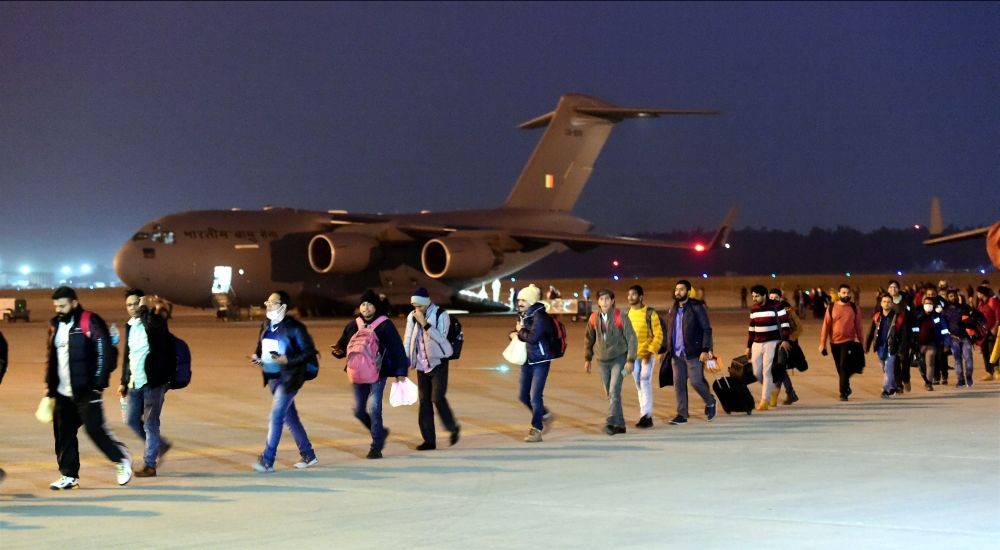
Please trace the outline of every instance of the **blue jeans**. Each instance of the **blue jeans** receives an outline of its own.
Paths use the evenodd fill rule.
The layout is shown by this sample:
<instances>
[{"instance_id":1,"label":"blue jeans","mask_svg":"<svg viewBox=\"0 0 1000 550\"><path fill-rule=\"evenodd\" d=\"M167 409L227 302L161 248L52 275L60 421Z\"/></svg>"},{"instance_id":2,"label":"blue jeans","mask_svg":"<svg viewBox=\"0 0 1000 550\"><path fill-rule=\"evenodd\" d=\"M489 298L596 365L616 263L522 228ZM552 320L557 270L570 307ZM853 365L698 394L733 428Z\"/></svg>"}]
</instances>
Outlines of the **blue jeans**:
<instances>
[{"instance_id":1,"label":"blue jeans","mask_svg":"<svg viewBox=\"0 0 1000 550\"><path fill-rule=\"evenodd\" d=\"M295 441L302 459L308 461L315 458L315 454L305 430L300 421L294 402L294 398L297 392L288 392L279 379L275 378L268 381L268 387L273 396L268 433L262 458L263 466L273 466L275 460L283 426L288 426L289 430Z\"/></svg>"},{"instance_id":2,"label":"blue jeans","mask_svg":"<svg viewBox=\"0 0 1000 550\"><path fill-rule=\"evenodd\" d=\"M354 415L364 425L369 429L372 437L372 449L380 451L384 448L386 437L386 431L383 425L382 410L382 402L386 379L382 378L371 384L353 384L355 400Z\"/></svg>"},{"instance_id":3,"label":"blue jeans","mask_svg":"<svg viewBox=\"0 0 1000 550\"><path fill-rule=\"evenodd\" d=\"M145 466L155 468L161 445L170 444L160 434L160 418L167 388L167 384L151 387L148 384L138 389L127 389L127 403L126 418L128 426L146 443L143 458Z\"/></svg>"},{"instance_id":4,"label":"blue jeans","mask_svg":"<svg viewBox=\"0 0 1000 550\"><path fill-rule=\"evenodd\" d=\"M615 427L625 427L625 424L621 402L621 390L623 378L623 371L626 357L622 356L617 359L610 362L601 361L597 361L600 371L604 388L609 399L609 409L606 424Z\"/></svg>"},{"instance_id":5,"label":"blue jeans","mask_svg":"<svg viewBox=\"0 0 1000 550\"><path fill-rule=\"evenodd\" d=\"M973 384L973 344L971 340L967 338L959 338L951 337L951 350L955 361L954 368L958 379L958 383Z\"/></svg>"},{"instance_id":6,"label":"blue jeans","mask_svg":"<svg viewBox=\"0 0 1000 550\"><path fill-rule=\"evenodd\" d=\"M877 350L877 355L881 364L884 373L883 382L883 392L892 392L896 390L895 371L896 373L896 364L898 360L898 356L881 350Z\"/></svg>"},{"instance_id":7,"label":"blue jeans","mask_svg":"<svg viewBox=\"0 0 1000 550\"><path fill-rule=\"evenodd\" d=\"M692 386L702 399L707 407L714 406L716 402L704 377L703 364L698 358L688 358L681 356L673 356L672 362L675 396L677 404L677 415L685 418L689 417L688 404L688 391L687 384L689 380Z\"/></svg>"},{"instance_id":8,"label":"blue jeans","mask_svg":"<svg viewBox=\"0 0 1000 550\"><path fill-rule=\"evenodd\" d=\"M543 430L543 417L546 413L543 401L543 392L549 371L550 363L547 361L531 365L527 364L521 365L519 400L532 411L531 426L539 430Z\"/></svg>"}]
</instances>

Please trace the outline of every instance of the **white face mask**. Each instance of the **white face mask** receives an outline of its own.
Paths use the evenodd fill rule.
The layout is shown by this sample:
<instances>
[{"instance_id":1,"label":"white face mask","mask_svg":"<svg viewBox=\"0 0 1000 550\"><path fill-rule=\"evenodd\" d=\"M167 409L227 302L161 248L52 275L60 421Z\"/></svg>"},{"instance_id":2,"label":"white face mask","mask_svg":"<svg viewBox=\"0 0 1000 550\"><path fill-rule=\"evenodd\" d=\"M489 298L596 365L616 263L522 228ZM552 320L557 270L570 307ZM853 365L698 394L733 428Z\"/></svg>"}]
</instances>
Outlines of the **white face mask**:
<instances>
[{"instance_id":1,"label":"white face mask","mask_svg":"<svg viewBox=\"0 0 1000 550\"><path fill-rule=\"evenodd\" d=\"M926 313L931 313L934 309L934 305L932 304L925 304L924 303L923 308Z\"/></svg>"},{"instance_id":2,"label":"white face mask","mask_svg":"<svg viewBox=\"0 0 1000 550\"><path fill-rule=\"evenodd\" d=\"M282 304L278 309L266 311L266 317L270 320L275 323L280 322L284 317L287 309L286 305Z\"/></svg>"}]
</instances>

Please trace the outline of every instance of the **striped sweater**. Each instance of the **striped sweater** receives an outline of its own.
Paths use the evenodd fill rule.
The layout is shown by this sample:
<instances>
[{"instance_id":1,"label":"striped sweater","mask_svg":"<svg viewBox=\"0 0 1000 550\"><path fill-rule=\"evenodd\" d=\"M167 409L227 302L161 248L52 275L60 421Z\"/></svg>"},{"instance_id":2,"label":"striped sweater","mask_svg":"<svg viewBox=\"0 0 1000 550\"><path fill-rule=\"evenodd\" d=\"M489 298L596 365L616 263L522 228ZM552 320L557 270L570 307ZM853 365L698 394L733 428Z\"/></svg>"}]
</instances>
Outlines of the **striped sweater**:
<instances>
[{"instance_id":1,"label":"striped sweater","mask_svg":"<svg viewBox=\"0 0 1000 550\"><path fill-rule=\"evenodd\" d=\"M755 303L751 308L747 347L749 347L754 343L760 343L780 340L784 341L790 338L790 326L787 312L780 302L768 300L762 306Z\"/></svg>"}]
</instances>

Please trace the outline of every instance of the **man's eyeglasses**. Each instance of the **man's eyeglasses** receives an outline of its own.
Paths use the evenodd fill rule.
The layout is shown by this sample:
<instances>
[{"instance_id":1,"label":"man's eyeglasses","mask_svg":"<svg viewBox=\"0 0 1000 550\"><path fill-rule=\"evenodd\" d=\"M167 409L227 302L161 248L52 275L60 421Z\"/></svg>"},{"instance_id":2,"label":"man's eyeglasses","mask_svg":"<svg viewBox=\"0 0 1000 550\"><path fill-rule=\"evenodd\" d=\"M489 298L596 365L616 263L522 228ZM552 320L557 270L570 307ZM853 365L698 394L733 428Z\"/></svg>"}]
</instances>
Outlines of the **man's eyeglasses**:
<instances>
[{"instance_id":1,"label":"man's eyeglasses","mask_svg":"<svg viewBox=\"0 0 1000 550\"><path fill-rule=\"evenodd\" d=\"M263 302L263 305L266 307L274 306L278 306L282 305L280 301L269 301L271 300Z\"/></svg>"}]
</instances>

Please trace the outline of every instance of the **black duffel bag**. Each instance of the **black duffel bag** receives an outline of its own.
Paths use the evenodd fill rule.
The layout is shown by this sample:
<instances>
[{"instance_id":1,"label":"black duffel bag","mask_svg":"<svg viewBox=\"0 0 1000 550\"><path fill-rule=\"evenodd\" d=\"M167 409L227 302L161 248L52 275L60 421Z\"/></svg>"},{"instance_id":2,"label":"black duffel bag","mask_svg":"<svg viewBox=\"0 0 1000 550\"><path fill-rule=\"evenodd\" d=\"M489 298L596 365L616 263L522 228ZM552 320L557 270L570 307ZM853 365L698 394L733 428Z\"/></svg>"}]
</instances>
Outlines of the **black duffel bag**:
<instances>
[{"instance_id":1,"label":"black duffel bag","mask_svg":"<svg viewBox=\"0 0 1000 550\"><path fill-rule=\"evenodd\" d=\"M740 381L747 385L751 384L757 381L749 358L745 355L740 355L734 358L733 358L729 367L729 375L735 379Z\"/></svg>"}]
</instances>

